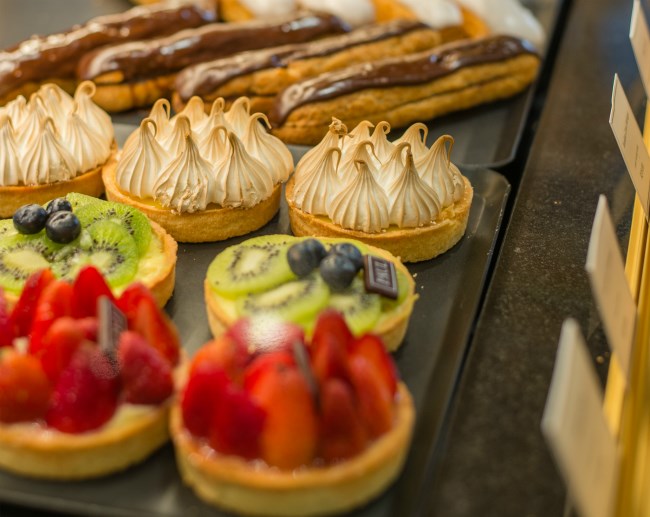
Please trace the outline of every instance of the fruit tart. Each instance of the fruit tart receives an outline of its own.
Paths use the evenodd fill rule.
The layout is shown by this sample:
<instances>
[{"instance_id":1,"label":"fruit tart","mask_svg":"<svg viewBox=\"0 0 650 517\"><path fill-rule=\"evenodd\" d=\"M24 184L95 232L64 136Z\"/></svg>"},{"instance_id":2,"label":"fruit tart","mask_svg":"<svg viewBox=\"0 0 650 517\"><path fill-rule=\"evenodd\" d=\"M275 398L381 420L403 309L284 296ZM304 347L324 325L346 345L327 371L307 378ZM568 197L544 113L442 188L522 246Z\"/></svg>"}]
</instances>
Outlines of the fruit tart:
<instances>
[{"instance_id":1,"label":"fruit tart","mask_svg":"<svg viewBox=\"0 0 650 517\"><path fill-rule=\"evenodd\" d=\"M168 319L158 308L150 292L141 284L132 284L116 300L98 270L85 266L73 283L56 279L50 270L42 270L31 275L14 309L10 311L0 289L0 468L25 476L61 480L83 479L101 476L124 469L144 459L168 440L168 415L174 391L173 373L179 362L179 342L176 330Z\"/></svg>"},{"instance_id":2,"label":"fruit tart","mask_svg":"<svg viewBox=\"0 0 650 517\"><path fill-rule=\"evenodd\" d=\"M171 296L174 287L177 244L161 227L151 221L135 208L72 192L64 198L56 198L44 206L37 204L24 205L17 210L12 219L0 220L0 285L4 290L10 303L14 303L23 289L30 274L49 267L57 278L73 280L84 265L93 265L100 269L113 291L119 294L132 282L139 281L145 284L152 292L159 305L163 306Z\"/></svg>"},{"instance_id":3,"label":"fruit tart","mask_svg":"<svg viewBox=\"0 0 650 517\"><path fill-rule=\"evenodd\" d=\"M253 238L226 249L215 258L208 269L204 286L208 319L213 335L218 336L241 317L259 316L267 319L294 322L311 335L318 314L328 306L341 312L355 336L371 331L381 336L389 350L396 350L403 340L417 295L413 278L400 261L386 251L353 240L325 238L312 239L281 235L271 235Z\"/></svg>"},{"instance_id":4,"label":"fruit tart","mask_svg":"<svg viewBox=\"0 0 650 517\"><path fill-rule=\"evenodd\" d=\"M181 112L169 120L169 101L159 100L148 116L126 142L117 163L105 168L103 175L108 199L134 206L165 228L176 240L183 242L217 241L248 233L266 224L279 209L282 186L293 170L293 158L287 147L278 139L267 132L261 123L269 124L266 116L260 113L250 114L248 98L238 98L227 112L222 98L213 102L209 116L204 110L203 100L195 96Z\"/></svg>"},{"instance_id":5,"label":"fruit tart","mask_svg":"<svg viewBox=\"0 0 650 517\"><path fill-rule=\"evenodd\" d=\"M73 98L55 84L46 84L30 97L28 102L21 96L0 109L0 217L11 217L17 208L28 203L42 204L51 199L65 195L70 192L78 192L92 196L100 196L104 190L101 174L103 167L112 162L116 150L113 127L109 115L92 102L95 86L90 81L79 84Z\"/></svg>"},{"instance_id":6,"label":"fruit tart","mask_svg":"<svg viewBox=\"0 0 650 517\"><path fill-rule=\"evenodd\" d=\"M361 122L348 136L345 126L335 118L325 138L302 158L287 186L286 193L292 230L296 236L312 235L353 238L389 251L406 263L430 259L452 248L464 236L474 192L469 181L450 160L454 139L447 135L441 136L429 149L426 145L427 126L420 123L414 124L397 141L391 142L386 138L391 126L386 122L380 122L371 133L372 123Z\"/></svg>"},{"instance_id":7,"label":"fruit tart","mask_svg":"<svg viewBox=\"0 0 650 517\"><path fill-rule=\"evenodd\" d=\"M409 446L414 420L414 407L408 388L398 379L395 366L379 338L369 333L354 339L338 312L328 310L319 317L309 349L305 347L298 328L286 324L269 327L255 320L239 322L223 336L200 350L191 364L186 385L171 412L171 434L182 479L206 502L241 514L272 516L309 516L344 512L364 504L379 494L399 475Z\"/></svg>"}]
</instances>

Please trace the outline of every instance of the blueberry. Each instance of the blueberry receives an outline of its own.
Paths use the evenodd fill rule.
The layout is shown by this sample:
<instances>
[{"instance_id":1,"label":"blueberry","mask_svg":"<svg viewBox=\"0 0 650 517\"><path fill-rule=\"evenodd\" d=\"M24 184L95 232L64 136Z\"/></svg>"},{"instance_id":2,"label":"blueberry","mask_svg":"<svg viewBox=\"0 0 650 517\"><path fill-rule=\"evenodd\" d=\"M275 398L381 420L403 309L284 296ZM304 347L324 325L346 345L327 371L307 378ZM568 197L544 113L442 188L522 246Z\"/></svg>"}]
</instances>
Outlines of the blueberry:
<instances>
[{"instance_id":1,"label":"blueberry","mask_svg":"<svg viewBox=\"0 0 650 517\"><path fill-rule=\"evenodd\" d=\"M53 213L48 219L45 227L47 236L55 243L65 244L71 242L78 237L81 231L81 225L79 220L76 215L71 212L65 211Z\"/></svg>"},{"instance_id":2,"label":"blueberry","mask_svg":"<svg viewBox=\"0 0 650 517\"><path fill-rule=\"evenodd\" d=\"M39 232L44 228L48 215L44 208L37 204L29 204L21 207L13 214L13 223L18 232L25 234L34 234Z\"/></svg>"},{"instance_id":3,"label":"blueberry","mask_svg":"<svg viewBox=\"0 0 650 517\"><path fill-rule=\"evenodd\" d=\"M72 206L70 202L65 198L56 198L49 203L46 209L48 215L50 215L57 212L62 211L72 212Z\"/></svg>"},{"instance_id":4,"label":"blueberry","mask_svg":"<svg viewBox=\"0 0 650 517\"><path fill-rule=\"evenodd\" d=\"M325 247L317 239L307 239L291 246L288 251L287 257L291 270L299 277L303 277L307 275L317 267L326 254Z\"/></svg>"},{"instance_id":5,"label":"blueberry","mask_svg":"<svg viewBox=\"0 0 650 517\"><path fill-rule=\"evenodd\" d=\"M342 243L338 243L331 248L330 253L342 255L346 257L351 260L357 269L357 272L362 269L364 264L363 259L363 255L357 247L350 243L346 242Z\"/></svg>"},{"instance_id":6,"label":"blueberry","mask_svg":"<svg viewBox=\"0 0 650 517\"><path fill-rule=\"evenodd\" d=\"M339 291L349 287L358 271L355 264L345 255L331 253L324 258L320 264L320 274L324 280L332 290Z\"/></svg>"}]
</instances>

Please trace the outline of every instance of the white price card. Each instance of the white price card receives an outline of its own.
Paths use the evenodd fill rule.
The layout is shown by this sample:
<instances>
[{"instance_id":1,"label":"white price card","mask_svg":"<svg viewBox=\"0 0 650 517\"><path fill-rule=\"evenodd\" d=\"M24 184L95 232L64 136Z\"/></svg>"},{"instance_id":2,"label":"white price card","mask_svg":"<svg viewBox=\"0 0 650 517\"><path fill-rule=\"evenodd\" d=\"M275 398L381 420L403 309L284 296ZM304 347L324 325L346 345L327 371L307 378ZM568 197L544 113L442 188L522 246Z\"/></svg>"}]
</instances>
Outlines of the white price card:
<instances>
[{"instance_id":1,"label":"white price card","mask_svg":"<svg viewBox=\"0 0 650 517\"><path fill-rule=\"evenodd\" d=\"M563 325L551 384L541 425L542 431L550 447L561 474L567 486L570 497L581 517L612 517L614 509L619 460L615 438L610 434L602 409L602 391L590 356L578 325L574 320L568 319Z\"/></svg>"},{"instance_id":2,"label":"white price card","mask_svg":"<svg viewBox=\"0 0 650 517\"><path fill-rule=\"evenodd\" d=\"M634 2L629 36L640 74L646 93L650 98L650 34L646 18L641 5L640 0L635 0Z\"/></svg>"},{"instance_id":3,"label":"white price card","mask_svg":"<svg viewBox=\"0 0 650 517\"><path fill-rule=\"evenodd\" d=\"M608 206L606 197L601 195L599 201L592 229L586 264L587 271L609 344L618 359L627 381L629 377L631 354L636 324L636 306L625 275L624 261L619 248L618 242Z\"/></svg>"},{"instance_id":4,"label":"white price card","mask_svg":"<svg viewBox=\"0 0 650 517\"><path fill-rule=\"evenodd\" d=\"M612 107L609 122L612 129L638 196L645 211L646 219L650 219L650 191L650 156L644 144L641 132L617 74L614 79L612 97Z\"/></svg>"}]
</instances>

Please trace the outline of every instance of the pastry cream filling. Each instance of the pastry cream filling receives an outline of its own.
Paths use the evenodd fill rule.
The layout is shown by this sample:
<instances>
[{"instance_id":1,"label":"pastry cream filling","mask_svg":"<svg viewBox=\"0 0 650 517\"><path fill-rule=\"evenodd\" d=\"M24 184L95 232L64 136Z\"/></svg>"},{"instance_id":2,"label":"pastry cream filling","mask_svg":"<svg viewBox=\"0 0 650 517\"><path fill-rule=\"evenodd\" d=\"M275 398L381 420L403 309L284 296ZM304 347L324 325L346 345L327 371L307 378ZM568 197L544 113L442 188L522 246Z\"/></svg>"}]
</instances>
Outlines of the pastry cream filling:
<instances>
[{"instance_id":1,"label":"pastry cream filling","mask_svg":"<svg viewBox=\"0 0 650 517\"><path fill-rule=\"evenodd\" d=\"M74 99L56 85L49 84L42 87L26 102L23 97L17 98L0 111L0 186L42 185L69 180L106 162L110 156L114 135L110 117L90 99L95 92L93 83L85 82L79 85Z\"/></svg>"},{"instance_id":2,"label":"pastry cream filling","mask_svg":"<svg viewBox=\"0 0 650 517\"><path fill-rule=\"evenodd\" d=\"M407 6L417 17L419 20L436 29L451 26L457 26L462 25L463 18L460 9L454 0L398 0L403 4Z\"/></svg>"},{"instance_id":3,"label":"pastry cream filling","mask_svg":"<svg viewBox=\"0 0 650 517\"><path fill-rule=\"evenodd\" d=\"M463 198L465 184L459 169L449 160L454 138L447 135L441 137L428 149L426 145L427 127L420 123L414 124L394 143L389 142L386 136L390 128L387 122L380 122L370 136L370 122L361 122L340 144L340 127L333 124L324 139L300 161L296 168L292 202L300 209L315 216L326 216L334 223L344 228L369 233L388 232L389 227L410 228L433 225L444 210ZM342 157L335 161L334 156L341 153Z\"/></svg>"},{"instance_id":4,"label":"pastry cream filling","mask_svg":"<svg viewBox=\"0 0 650 517\"><path fill-rule=\"evenodd\" d=\"M195 96L188 103L184 110L169 120L169 102L160 100L154 105L150 117L143 120L141 127L128 137L117 165L116 180L122 190L147 202L152 202L177 214L190 213L206 210L209 205L251 208L272 195L275 185L287 180L293 168L293 160L290 151L280 140L266 132L259 120L269 123L263 114L250 114L250 101L244 97L234 102L230 110L224 113L225 100L219 99L214 102L209 116L205 114L203 101Z\"/></svg>"},{"instance_id":5,"label":"pastry cream filling","mask_svg":"<svg viewBox=\"0 0 650 517\"><path fill-rule=\"evenodd\" d=\"M369 0L356 0L352 1L346 0L298 0L303 7L317 11L321 11L329 13L339 17L354 27L374 22L376 14L373 3Z\"/></svg>"}]
</instances>

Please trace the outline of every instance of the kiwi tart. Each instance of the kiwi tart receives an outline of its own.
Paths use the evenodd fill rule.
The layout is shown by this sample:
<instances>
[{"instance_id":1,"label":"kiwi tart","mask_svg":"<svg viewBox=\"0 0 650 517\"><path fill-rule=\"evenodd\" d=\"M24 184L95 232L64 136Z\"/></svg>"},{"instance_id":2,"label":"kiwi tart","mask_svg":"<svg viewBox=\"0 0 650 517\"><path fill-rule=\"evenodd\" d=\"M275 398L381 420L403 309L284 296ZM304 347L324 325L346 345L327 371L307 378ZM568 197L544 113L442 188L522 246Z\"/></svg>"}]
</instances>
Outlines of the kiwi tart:
<instances>
[{"instance_id":1,"label":"kiwi tart","mask_svg":"<svg viewBox=\"0 0 650 517\"><path fill-rule=\"evenodd\" d=\"M416 297L414 281L407 269L399 260L388 252L351 239L325 238L314 239L280 235L272 235L253 238L226 249L215 258L208 269L204 285L208 319L213 336L219 336L239 318L252 315L296 323L310 335L318 313L328 307L336 309L342 313L350 329L357 336L370 331L380 335L389 350L396 350L403 340ZM368 256L394 266L394 299L375 292L369 292L365 278L368 268L363 265Z\"/></svg>"},{"instance_id":2,"label":"kiwi tart","mask_svg":"<svg viewBox=\"0 0 650 517\"><path fill-rule=\"evenodd\" d=\"M9 303L16 302L28 277L35 271L50 268L57 277L70 280L74 279L79 270L86 265L93 265L99 269L114 292L118 293L135 281L141 282L149 288L159 305L164 305L171 296L174 287L177 244L162 228L134 208L73 192L64 198L57 198L44 207L34 204L21 207L14 215L13 219L0 220L0 287L6 292ZM73 212L66 220L76 220L76 232L69 228L53 227L52 222L60 222L60 216L69 210ZM56 212L52 210L52 205L66 202L68 209Z\"/></svg>"}]
</instances>

